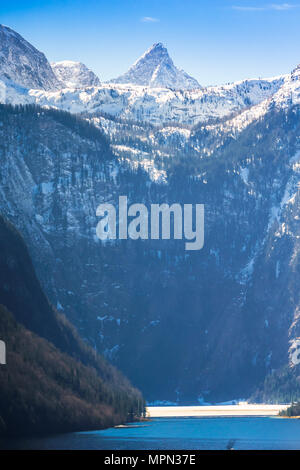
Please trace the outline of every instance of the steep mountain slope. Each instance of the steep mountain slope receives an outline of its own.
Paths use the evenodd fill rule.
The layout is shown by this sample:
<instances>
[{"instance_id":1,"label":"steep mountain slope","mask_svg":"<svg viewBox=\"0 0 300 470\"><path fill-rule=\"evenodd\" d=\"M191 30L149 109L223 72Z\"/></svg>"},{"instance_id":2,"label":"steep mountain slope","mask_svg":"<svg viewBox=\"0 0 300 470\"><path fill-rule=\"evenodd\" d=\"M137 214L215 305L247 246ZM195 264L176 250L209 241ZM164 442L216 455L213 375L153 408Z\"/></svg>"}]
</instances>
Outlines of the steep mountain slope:
<instances>
[{"instance_id":1,"label":"steep mountain slope","mask_svg":"<svg viewBox=\"0 0 300 470\"><path fill-rule=\"evenodd\" d=\"M130 68L127 73L115 79L111 80L111 82L162 88L166 88L181 89L179 90L200 88L199 82L183 71L177 68L170 57L167 50L162 43L156 43L146 51Z\"/></svg>"},{"instance_id":2,"label":"steep mountain slope","mask_svg":"<svg viewBox=\"0 0 300 470\"><path fill-rule=\"evenodd\" d=\"M141 169L134 170L122 160L118 162L111 154L101 131L68 114L31 107L21 110L3 107L1 121L1 208L18 226L28 241L38 274L51 299L77 326L81 335L122 369L144 391L146 398L190 402L198 399L221 400L235 396L249 396L272 370L288 365L291 341L297 336L299 249L299 169L298 156L300 137L298 106L281 110L274 109L242 131L237 139L220 133L219 142L210 156L189 150L189 137L174 128L178 135L166 155L152 154L158 170L164 169L166 183L151 181ZM177 202L204 203L206 208L205 247L199 252L187 253L181 241L127 241L103 244L95 237L97 205L103 201L116 203L118 196L124 194L133 202ZM152 134L166 149L174 132L140 127L136 124L110 121L111 135L121 144L148 153ZM98 124L108 125L108 119L96 117ZM197 129L193 138L199 140L203 129Z\"/></svg>"},{"instance_id":3,"label":"steep mountain slope","mask_svg":"<svg viewBox=\"0 0 300 470\"><path fill-rule=\"evenodd\" d=\"M5 341L7 350L7 364L0 367L0 434L13 435L22 435L42 432L46 433L76 430L107 426L124 421L142 411L143 401L141 396L122 375L81 341L67 320L55 312L42 291L33 269L29 255L23 241L17 231L0 216L0 237L1 249L0 262L1 284L0 295L0 338Z\"/></svg>"},{"instance_id":4,"label":"steep mountain slope","mask_svg":"<svg viewBox=\"0 0 300 470\"><path fill-rule=\"evenodd\" d=\"M99 429L122 423L139 415L144 406L142 398L135 389L126 388L120 392L118 382L112 385L107 382L107 378L102 379L94 368L85 366L80 362L56 348L50 343L34 334L15 321L14 316L0 304L0 336L5 339L7 348L7 365L0 367L0 379L1 383L0 394L0 436L21 436L36 435L84 430Z\"/></svg>"},{"instance_id":5,"label":"steep mountain slope","mask_svg":"<svg viewBox=\"0 0 300 470\"><path fill-rule=\"evenodd\" d=\"M64 88L83 88L93 86L100 86L100 81L98 77L89 69L82 63L66 60L64 61L56 62L51 64L52 69L57 78L62 84Z\"/></svg>"},{"instance_id":6,"label":"steep mountain slope","mask_svg":"<svg viewBox=\"0 0 300 470\"><path fill-rule=\"evenodd\" d=\"M61 87L52 70L51 67L44 54L39 51L13 30L6 26L0 25L0 78L5 81L9 80L22 87L29 88L33 88L49 90Z\"/></svg>"}]
</instances>

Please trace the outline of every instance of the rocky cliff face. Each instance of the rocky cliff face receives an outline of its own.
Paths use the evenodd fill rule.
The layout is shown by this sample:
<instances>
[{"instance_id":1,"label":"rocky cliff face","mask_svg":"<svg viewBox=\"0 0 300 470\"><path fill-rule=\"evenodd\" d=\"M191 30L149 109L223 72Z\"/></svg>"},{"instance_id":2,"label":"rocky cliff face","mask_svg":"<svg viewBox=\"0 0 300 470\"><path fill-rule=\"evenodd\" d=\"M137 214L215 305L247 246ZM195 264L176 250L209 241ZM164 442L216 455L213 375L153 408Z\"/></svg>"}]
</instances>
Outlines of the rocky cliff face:
<instances>
[{"instance_id":1,"label":"rocky cliff face","mask_svg":"<svg viewBox=\"0 0 300 470\"><path fill-rule=\"evenodd\" d=\"M38 50L17 33L8 27L0 25L0 78L5 81L11 81L20 86L29 89L34 88L48 90L60 88L60 84L54 74L48 61L43 53Z\"/></svg>"}]
</instances>

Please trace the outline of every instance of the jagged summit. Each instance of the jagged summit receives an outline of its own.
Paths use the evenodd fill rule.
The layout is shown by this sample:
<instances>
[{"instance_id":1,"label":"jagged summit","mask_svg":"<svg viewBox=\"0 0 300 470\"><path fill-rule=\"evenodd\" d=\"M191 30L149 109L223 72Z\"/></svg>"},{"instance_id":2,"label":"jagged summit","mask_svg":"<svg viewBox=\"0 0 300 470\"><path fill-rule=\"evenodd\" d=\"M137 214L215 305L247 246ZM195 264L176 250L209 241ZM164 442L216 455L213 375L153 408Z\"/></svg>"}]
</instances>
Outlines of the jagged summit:
<instances>
[{"instance_id":1,"label":"jagged summit","mask_svg":"<svg viewBox=\"0 0 300 470\"><path fill-rule=\"evenodd\" d=\"M79 88L93 86L100 86L100 81L97 75L82 63L68 60L64 60L59 62L51 63L52 69L58 80L62 83L64 87L69 88Z\"/></svg>"},{"instance_id":2,"label":"jagged summit","mask_svg":"<svg viewBox=\"0 0 300 470\"><path fill-rule=\"evenodd\" d=\"M167 48L160 42L158 42L153 44L150 48L146 50L142 56L136 60L132 66L133 67L146 57L147 59L156 57L157 60L160 61L164 58L168 59L170 58L168 52Z\"/></svg>"},{"instance_id":3,"label":"jagged summit","mask_svg":"<svg viewBox=\"0 0 300 470\"><path fill-rule=\"evenodd\" d=\"M292 72L291 75L292 80L296 80L300 79L300 64L298 64Z\"/></svg>"},{"instance_id":4,"label":"jagged summit","mask_svg":"<svg viewBox=\"0 0 300 470\"><path fill-rule=\"evenodd\" d=\"M200 88L200 86L196 79L190 76L182 70L177 68L170 57L167 48L160 42L159 42L152 45L130 68L127 73L110 81L114 83L128 83L132 84L152 87L180 89L189 89Z\"/></svg>"},{"instance_id":5,"label":"jagged summit","mask_svg":"<svg viewBox=\"0 0 300 470\"><path fill-rule=\"evenodd\" d=\"M33 88L49 90L61 87L59 82L55 76L48 61L43 53L39 51L16 32L7 26L0 25L0 79L6 80L10 80L18 85L27 88Z\"/></svg>"}]
</instances>

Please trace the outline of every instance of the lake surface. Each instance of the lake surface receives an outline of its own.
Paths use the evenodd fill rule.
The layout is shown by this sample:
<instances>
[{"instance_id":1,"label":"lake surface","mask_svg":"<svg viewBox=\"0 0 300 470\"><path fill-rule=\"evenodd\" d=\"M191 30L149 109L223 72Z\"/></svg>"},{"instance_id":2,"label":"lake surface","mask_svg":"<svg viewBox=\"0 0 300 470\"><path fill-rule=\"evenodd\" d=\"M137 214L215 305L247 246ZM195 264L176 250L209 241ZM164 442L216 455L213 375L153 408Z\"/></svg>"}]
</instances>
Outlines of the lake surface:
<instances>
[{"instance_id":1,"label":"lake surface","mask_svg":"<svg viewBox=\"0 0 300 470\"><path fill-rule=\"evenodd\" d=\"M148 422L133 424L126 427L113 428L97 431L65 434L42 438L0 441L0 447L7 449L93 449L116 450L133 450L144 449L148 450L181 449L220 450L226 449L230 441L234 449L275 450L300 449L300 420L274 417L222 417L202 418L154 418Z\"/></svg>"}]
</instances>

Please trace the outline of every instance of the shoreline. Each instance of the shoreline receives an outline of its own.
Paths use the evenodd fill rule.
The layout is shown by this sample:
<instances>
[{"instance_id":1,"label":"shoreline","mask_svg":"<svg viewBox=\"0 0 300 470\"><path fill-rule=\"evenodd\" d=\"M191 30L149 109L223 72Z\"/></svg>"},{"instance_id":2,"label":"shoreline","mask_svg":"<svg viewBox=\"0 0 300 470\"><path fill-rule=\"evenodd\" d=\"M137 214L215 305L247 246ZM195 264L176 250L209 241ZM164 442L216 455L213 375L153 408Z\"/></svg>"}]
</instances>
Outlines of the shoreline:
<instances>
[{"instance_id":1,"label":"shoreline","mask_svg":"<svg viewBox=\"0 0 300 470\"><path fill-rule=\"evenodd\" d=\"M280 405L258 404L241 404L239 405L227 405L219 406L221 405L209 406L151 406L147 407L147 415L149 418L168 417L219 417L217 416L229 417L240 416L238 417L257 416L278 416L280 411L286 410L291 405L287 404Z\"/></svg>"}]
</instances>

